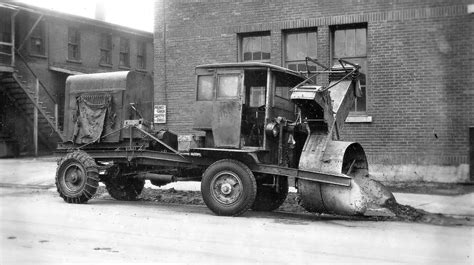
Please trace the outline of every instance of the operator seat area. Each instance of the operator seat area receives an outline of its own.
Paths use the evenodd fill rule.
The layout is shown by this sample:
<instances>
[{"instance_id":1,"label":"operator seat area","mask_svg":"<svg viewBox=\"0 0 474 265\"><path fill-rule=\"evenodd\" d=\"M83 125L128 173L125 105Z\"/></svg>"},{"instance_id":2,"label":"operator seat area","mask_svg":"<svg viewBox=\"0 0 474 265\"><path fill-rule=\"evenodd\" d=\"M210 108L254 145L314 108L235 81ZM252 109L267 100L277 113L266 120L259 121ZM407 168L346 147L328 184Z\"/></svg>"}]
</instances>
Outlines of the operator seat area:
<instances>
[{"instance_id":1,"label":"operator seat area","mask_svg":"<svg viewBox=\"0 0 474 265\"><path fill-rule=\"evenodd\" d=\"M267 70L245 70L244 88L245 94L242 98L243 102L242 111L241 140L242 146L260 147L263 143L263 138L265 118L266 88Z\"/></svg>"}]
</instances>

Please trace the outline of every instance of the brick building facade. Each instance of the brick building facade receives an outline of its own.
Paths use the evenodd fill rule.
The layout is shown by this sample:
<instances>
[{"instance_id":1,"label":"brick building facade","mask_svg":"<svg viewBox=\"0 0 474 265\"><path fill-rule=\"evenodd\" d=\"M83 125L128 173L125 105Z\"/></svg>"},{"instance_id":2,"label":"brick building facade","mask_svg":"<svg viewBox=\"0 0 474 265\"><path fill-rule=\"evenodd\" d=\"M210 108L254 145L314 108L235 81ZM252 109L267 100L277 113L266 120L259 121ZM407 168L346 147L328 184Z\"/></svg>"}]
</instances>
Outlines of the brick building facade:
<instances>
[{"instance_id":1,"label":"brick building facade","mask_svg":"<svg viewBox=\"0 0 474 265\"><path fill-rule=\"evenodd\" d=\"M195 83L194 66L207 63L257 60L298 69L298 60L309 54L327 65L335 64L334 58L345 58L360 63L367 75L365 83L365 96L354 108L344 128L343 139L360 142L366 150L373 174L379 179L392 181L403 180L414 180L452 182L469 182L469 127L474 125L474 77L472 73L474 61L474 17L471 0L397 0L393 1L355 0L338 1L286 0L157 0L155 6L155 18L154 57L155 104L167 104L167 126L182 134L197 133L191 130Z\"/></svg>"},{"instance_id":2,"label":"brick building facade","mask_svg":"<svg viewBox=\"0 0 474 265\"><path fill-rule=\"evenodd\" d=\"M36 107L38 111L38 125L39 149L46 152L54 150L62 132L66 78L73 74L134 70L153 73L153 33L125 27L99 20L76 16L37 7L21 3L7 4L0 3L0 143L3 151L5 142L18 144L20 154L32 154L34 150L34 130L33 113ZM34 95L36 87L38 87L38 104L34 104ZM0 150L0 158L4 155Z\"/></svg>"}]
</instances>

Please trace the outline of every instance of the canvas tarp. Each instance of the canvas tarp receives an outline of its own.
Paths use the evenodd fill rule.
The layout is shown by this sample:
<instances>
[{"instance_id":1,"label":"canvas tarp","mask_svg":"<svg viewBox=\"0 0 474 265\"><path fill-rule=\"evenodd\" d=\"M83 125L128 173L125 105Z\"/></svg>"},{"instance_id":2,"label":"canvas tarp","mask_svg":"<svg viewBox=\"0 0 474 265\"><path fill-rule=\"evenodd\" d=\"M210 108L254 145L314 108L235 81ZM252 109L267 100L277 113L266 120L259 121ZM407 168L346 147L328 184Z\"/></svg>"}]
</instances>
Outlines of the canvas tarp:
<instances>
[{"instance_id":1,"label":"canvas tarp","mask_svg":"<svg viewBox=\"0 0 474 265\"><path fill-rule=\"evenodd\" d=\"M109 105L110 107L111 98L110 94L95 95L89 95L85 94L77 97L77 105L78 109L76 119L74 131L74 142L80 144L86 144L97 140L99 143L104 127L104 123Z\"/></svg>"}]
</instances>

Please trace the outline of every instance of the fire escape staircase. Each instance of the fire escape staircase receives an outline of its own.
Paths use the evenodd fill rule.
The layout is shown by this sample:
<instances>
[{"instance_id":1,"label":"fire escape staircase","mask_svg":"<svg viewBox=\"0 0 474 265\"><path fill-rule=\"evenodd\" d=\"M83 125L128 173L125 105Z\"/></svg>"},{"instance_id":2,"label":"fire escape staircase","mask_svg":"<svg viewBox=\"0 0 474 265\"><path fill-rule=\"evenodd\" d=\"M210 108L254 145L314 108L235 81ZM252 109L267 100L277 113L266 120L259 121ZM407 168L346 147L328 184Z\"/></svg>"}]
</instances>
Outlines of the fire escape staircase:
<instances>
[{"instance_id":1,"label":"fire escape staircase","mask_svg":"<svg viewBox=\"0 0 474 265\"><path fill-rule=\"evenodd\" d=\"M16 37L16 17L20 11L20 8L6 3L0 3L0 8L5 12L10 13L10 21L9 38L4 34L2 39L0 39L0 95L8 98L20 115L27 120L28 124L32 124L33 130L33 142L35 155L38 155L38 144L39 140L50 149L55 150L57 142L64 141L64 137L59 127L58 120L58 104L47 88L40 80L38 76L28 64L28 61L20 52L38 24L43 19L44 15L33 10L28 10L34 13L38 13L38 17L22 42L17 45L15 37ZM24 133L16 131L15 133L18 134Z\"/></svg>"},{"instance_id":2,"label":"fire escape staircase","mask_svg":"<svg viewBox=\"0 0 474 265\"><path fill-rule=\"evenodd\" d=\"M19 112L23 113L26 119L33 125L34 129L34 138L38 138L51 149L56 148L55 144L60 141L64 141L64 137L59 127L58 120L58 104L54 98L35 74L21 54L17 53L19 59L16 62L12 72L2 72L0 76L0 82L4 93L14 105Z\"/></svg>"}]
</instances>

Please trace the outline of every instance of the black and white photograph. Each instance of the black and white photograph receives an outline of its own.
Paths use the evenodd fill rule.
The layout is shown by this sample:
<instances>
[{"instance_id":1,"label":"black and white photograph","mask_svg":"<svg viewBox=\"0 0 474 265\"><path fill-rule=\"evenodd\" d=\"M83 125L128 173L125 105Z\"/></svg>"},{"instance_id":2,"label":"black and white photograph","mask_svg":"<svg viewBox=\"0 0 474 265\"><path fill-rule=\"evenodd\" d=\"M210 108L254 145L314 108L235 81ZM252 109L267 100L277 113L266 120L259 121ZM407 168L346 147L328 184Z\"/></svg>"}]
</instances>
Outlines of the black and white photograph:
<instances>
[{"instance_id":1,"label":"black and white photograph","mask_svg":"<svg viewBox=\"0 0 474 265\"><path fill-rule=\"evenodd\" d=\"M474 0L6 0L0 0L0 264L437 264L474 264Z\"/></svg>"}]
</instances>

